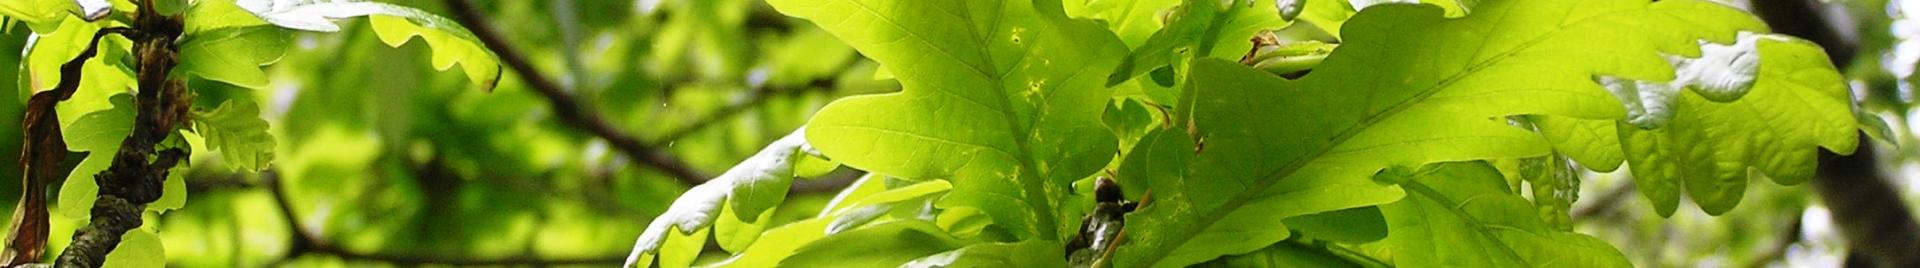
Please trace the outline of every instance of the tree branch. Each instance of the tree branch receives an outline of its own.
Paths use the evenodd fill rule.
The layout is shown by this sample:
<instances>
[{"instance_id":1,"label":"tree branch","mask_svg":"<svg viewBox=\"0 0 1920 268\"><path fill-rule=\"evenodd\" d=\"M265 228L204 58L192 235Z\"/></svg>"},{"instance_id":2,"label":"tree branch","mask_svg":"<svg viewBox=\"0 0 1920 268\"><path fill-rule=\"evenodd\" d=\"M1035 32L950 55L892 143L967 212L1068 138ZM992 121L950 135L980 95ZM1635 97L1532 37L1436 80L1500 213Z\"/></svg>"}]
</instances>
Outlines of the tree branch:
<instances>
[{"instance_id":1,"label":"tree branch","mask_svg":"<svg viewBox=\"0 0 1920 268\"><path fill-rule=\"evenodd\" d=\"M486 259L457 256L445 256L413 255L356 251L342 247L321 238L306 229L292 208L289 198L275 171L270 170L262 173L262 181L271 193L282 220L288 224L288 228L292 231L290 250L282 261L292 260L297 257L309 254L327 255L349 260L381 262L404 266L437 265L466 266L531 266L576 265L611 266L621 264L625 256L613 256L574 258L541 258L534 256L522 256Z\"/></svg>"},{"instance_id":2,"label":"tree branch","mask_svg":"<svg viewBox=\"0 0 1920 268\"><path fill-rule=\"evenodd\" d=\"M1582 219L1611 214L1617 211L1619 204L1627 200L1633 194L1635 185L1630 181L1621 181L1616 185L1588 203L1589 205L1577 207L1570 214L1571 218L1576 219ZM1624 176L1632 176L1628 174Z\"/></svg>"},{"instance_id":3,"label":"tree branch","mask_svg":"<svg viewBox=\"0 0 1920 268\"><path fill-rule=\"evenodd\" d=\"M581 129L605 140L628 157L642 164L654 167L688 185L697 185L711 177L695 170L680 160L664 153L632 136L618 130L598 114L593 112L582 102L567 93L563 87L542 73L522 54L497 33L467 0L445 0L455 20L466 27L501 59L502 63L519 74L524 82L547 100L559 119L571 126Z\"/></svg>"},{"instance_id":4,"label":"tree branch","mask_svg":"<svg viewBox=\"0 0 1920 268\"><path fill-rule=\"evenodd\" d=\"M835 87L834 81L830 78L822 78L809 81L807 85L797 88L783 88L763 87L752 90L746 100L731 104L704 116L690 124L673 130L657 138L650 145L656 147L662 147L712 126L753 108L760 106L773 97L778 96L804 93L816 89L831 89Z\"/></svg>"},{"instance_id":5,"label":"tree branch","mask_svg":"<svg viewBox=\"0 0 1920 268\"><path fill-rule=\"evenodd\" d=\"M132 130L123 140L108 169L93 176L99 190L88 225L74 232L73 241L58 258L57 265L63 267L100 267L104 262L107 254L116 248L125 233L142 225L145 205L159 199L163 192L163 184L171 169L186 158L187 152L181 148L155 148L185 121L191 102L183 82L170 78L171 71L178 64L177 51L173 41L182 33L183 24L178 18L161 16L144 8L148 12L136 14L133 31L125 34L135 42L133 49L136 57L138 92L135 97L135 118Z\"/></svg>"}]
</instances>

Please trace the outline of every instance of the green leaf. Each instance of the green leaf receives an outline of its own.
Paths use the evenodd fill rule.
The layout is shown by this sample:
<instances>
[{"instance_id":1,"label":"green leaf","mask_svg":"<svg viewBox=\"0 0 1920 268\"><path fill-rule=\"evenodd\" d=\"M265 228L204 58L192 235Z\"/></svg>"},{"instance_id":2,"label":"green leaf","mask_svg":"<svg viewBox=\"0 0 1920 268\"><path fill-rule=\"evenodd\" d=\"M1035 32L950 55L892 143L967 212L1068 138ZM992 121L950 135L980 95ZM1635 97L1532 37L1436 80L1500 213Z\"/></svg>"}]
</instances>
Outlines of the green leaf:
<instances>
[{"instance_id":1,"label":"green leaf","mask_svg":"<svg viewBox=\"0 0 1920 268\"><path fill-rule=\"evenodd\" d=\"M1140 265L1136 255L1144 247L1170 247L1163 250L1171 250L1157 266L1189 265L1231 254L1242 254L1263 248L1291 236L1284 220L1298 216L1387 203L1400 198L1402 194L1398 189L1368 180L1349 180L1326 171L1315 171L1299 179L1289 179L1255 201L1248 203L1209 226L1189 226L1198 222L1186 214L1207 209L1202 202L1217 203L1231 193L1239 193L1246 187L1230 181L1197 179L1201 161L1196 158L1194 141L1181 130L1163 129L1144 137L1123 164L1119 174L1125 188L1146 189L1154 193L1147 205L1128 215L1126 222L1129 237L1116 254L1118 266ZM1193 232L1175 236L1174 232ZM1184 241L1205 241L1190 244ZM1263 75L1262 71L1246 69ZM1201 227L1206 230L1188 230Z\"/></svg>"},{"instance_id":2,"label":"green leaf","mask_svg":"<svg viewBox=\"0 0 1920 268\"><path fill-rule=\"evenodd\" d=\"M1466 14L1469 10L1468 3L1477 2L1473 0L1351 0L1347 2L1356 10L1360 10L1385 4L1425 4L1440 7L1444 10L1447 17L1459 17Z\"/></svg>"},{"instance_id":3,"label":"green leaf","mask_svg":"<svg viewBox=\"0 0 1920 268\"><path fill-rule=\"evenodd\" d=\"M913 260L899 267L927 268L942 267L1067 267L1065 260L1057 252L1064 246L1055 242L1035 240L1029 240L1024 242L1014 243L989 243L977 244Z\"/></svg>"},{"instance_id":4,"label":"green leaf","mask_svg":"<svg viewBox=\"0 0 1920 268\"><path fill-rule=\"evenodd\" d=\"M1898 137L1894 132L1893 127L1888 124L1885 118L1867 111L1860 109L1856 109L1855 116L1858 123L1858 128L1873 139L1885 142L1890 145L1898 145Z\"/></svg>"},{"instance_id":5,"label":"green leaf","mask_svg":"<svg viewBox=\"0 0 1920 268\"><path fill-rule=\"evenodd\" d=\"M0 16L24 22L37 33L46 33L62 26L64 20L71 14L78 11L78 6L72 0L12 0L8 1L0 1Z\"/></svg>"},{"instance_id":6,"label":"green leaf","mask_svg":"<svg viewBox=\"0 0 1920 268\"><path fill-rule=\"evenodd\" d=\"M105 152L110 155L119 148L123 140L131 133L134 117L134 107L132 95L126 94L114 94L106 101L111 105L100 109L91 111L77 118L63 127L62 135L70 151L79 152Z\"/></svg>"},{"instance_id":7,"label":"green leaf","mask_svg":"<svg viewBox=\"0 0 1920 268\"><path fill-rule=\"evenodd\" d=\"M1440 8L1423 5L1382 5L1365 9L1343 25L1344 42L1320 66L1300 80L1287 80L1229 62L1203 59L1192 66L1192 117L1195 134L1169 133L1171 140L1193 139L1168 146L1168 151L1198 151L1184 170L1171 177L1122 176L1148 180L1156 200L1128 217L1130 241L1116 256L1120 267L1186 265L1226 255L1253 251L1286 238L1279 215L1298 215L1383 204L1400 198L1401 190L1370 178L1389 166L1415 166L1434 162L1531 157L1549 154L1550 146L1538 135L1505 125L1505 115L1538 114L1585 118L1621 118L1624 112L1615 99L1591 79L1597 74L1669 80L1674 70L1661 55L1698 55L1698 41L1732 41L1737 31L1763 29L1761 23L1737 9L1702 1L1482 1L1467 17L1447 19ZM1181 163L1166 163L1162 169L1180 169ZM1260 230L1243 230L1246 226L1266 226Z\"/></svg>"},{"instance_id":8,"label":"green leaf","mask_svg":"<svg viewBox=\"0 0 1920 268\"><path fill-rule=\"evenodd\" d=\"M1385 238L1388 234L1384 219L1378 207L1362 207L1287 218L1283 223L1298 232L1312 238L1345 243L1363 243L1375 241Z\"/></svg>"},{"instance_id":9,"label":"green leaf","mask_svg":"<svg viewBox=\"0 0 1920 268\"><path fill-rule=\"evenodd\" d=\"M769 224L768 219L772 217L772 210L744 221L738 217L725 215L741 215L733 210L733 206L722 206L720 215L713 224L713 234L715 242L724 250L728 252L741 252L754 243Z\"/></svg>"},{"instance_id":10,"label":"green leaf","mask_svg":"<svg viewBox=\"0 0 1920 268\"><path fill-rule=\"evenodd\" d=\"M189 36L204 32L225 28L237 28L264 25L268 23L250 12L237 6L234 1L214 0L212 1L194 1L184 17L183 22L186 32Z\"/></svg>"},{"instance_id":11,"label":"green leaf","mask_svg":"<svg viewBox=\"0 0 1920 268\"><path fill-rule=\"evenodd\" d=\"M1351 7L1349 1L1329 0L1299 0L1305 2L1302 12L1296 19L1296 25L1289 28L1298 28L1315 31L1323 34L1332 41L1337 41L1340 36L1340 28L1356 11Z\"/></svg>"},{"instance_id":12,"label":"green leaf","mask_svg":"<svg viewBox=\"0 0 1920 268\"><path fill-rule=\"evenodd\" d=\"M1730 102L1719 102L1699 94L1681 94L1673 104L1676 113L1667 127L1646 130L1623 122L1617 125L1621 145L1632 168L1637 188L1652 200L1660 215L1671 215L1676 209L1682 187L1701 209L1711 215L1726 213L1738 204L1744 194L1747 181L1764 177L1783 185L1799 184L1813 178L1819 147L1843 154L1852 152L1857 146L1857 125L1848 88L1821 48L1805 41L1780 37L1760 39L1758 46L1760 55L1759 76L1745 96Z\"/></svg>"},{"instance_id":13,"label":"green leaf","mask_svg":"<svg viewBox=\"0 0 1920 268\"><path fill-rule=\"evenodd\" d=\"M1751 35L1742 40L1758 53L1757 73L1749 89L1734 91L1702 91L1693 85L1673 86L1673 92L1638 102L1667 108L1654 129L1643 129L1641 124L1622 121L1551 118L1541 121L1541 130L1554 144L1556 150L1593 169L1607 171L1625 162L1632 163L1636 186L1661 215L1670 215L1677 209L1682 189L1707 213L1715 216L1732 209L1742 198L1747 182L1757 175L1785 185L1797 184L1811 178L1816 161L1816 146L1839 152L1851 152L1857 145L1855 130L1861 128L1845 83L1818 46L1803 41L1775 35ZM1678 90L1682 87L1696 89L1687 94Z\"/></svg>"},{"instance_id":14,"label":"green leaf","mask_svg":"<svg viewBox=\"0 0 1920 268\"><path fill-rule=\"evenodd\" d=\"M932 180L887 190L883 178L869 174L842 191L817 217L776 227L760 234L758 240L729 258L711 265L718 267L771 267L791 256L802 246L830 235L838 235L862 228L860 224L835 228L837 224L841 224L864 208L877 207L893 207L896 203L933 198L945 193L952 186L944 181ZM957 220L965 220L965 215L950 218L943 213L937 225L958 234ZM862 222L880 220L887 217L883 210Z\"/></svg>"},{"instance_id":15,"label":"green leaf","mask_svg":"<svg viewBox=\"0 0 1920 268\"><path fill-rule=\"evenodd\" d=\"M145 211L160 213L164 213L173 210L183 208L187 200L188 192L186 188L186 175L189 171L191 167L185 162L169 170L168 176L163 183L162 194L159 198L145 206Z\"/></svg>"},{"instance_id":16,"label":"green leaf","mask_svg":"<svg viewBox=\"0 0 1920 268\"><path fill-rule=\"evenodd\" d=\"M1162 12L1180 4L1181 0L1071 0L1063 1L1066 5L1065 9L1068 14L1077 18L1085 18L1102 20L1106 22L1106 26L1120 38L1129 47L1138 47L1154 34L1162 29Z\"/></svg>"},{"instance_id":17,"label":"green leaf","mask_svg":"<svg viewBox=\"0 0 1920 268\"><path fill-rule=\"evenodd\" d=\"M1232 60L1240 58L1251 49L1253 44L1247 41L1263 30L1274 30L1286 27L1290 22L1280 18L1272 0L1260 0L1250 4L1231 3L1225 6L1216 1L1190 1L1185 5L1173 9L1175 16L1166 28L1154 33L1150 38L1130 53L1125 63L1108 78L1108 85L1115 85L1161 68L1170 66L1184 74L1188 62L1193 59L1212 58ZM1155 97L1157 101L1173 101L1164 97ZM1184 85L1184 80L1176 83ZM1150 91L1148 95L1156 95Z\"/></svg>"},{"instance_id":18,"label":"green leaf","mask_svg":"<svg viewBox=\"0 0 1920 268\"><path fill-rule=\"evenodd\" d=\"M832 218L816 218L791 223L771 229L759 235L761 241L781 241L776 243L754 243L735 255L711 266L718 267L774 267L801 247L827 236L825 229Z\"/></svg>"},{"instance_id":19,"label":"green leaf","mask_svg":"<svg viewBox=\"0 0 1920 268\"><path fill-rule=\"evenodd\" d=\"M261 118L258 106L250 101L237 99L227 101L211 111L195 112L191 115L194 132L206 138L208 149L220 152L224 161L235 170L253 172L261 171L271 166L274 160L275 138L270 134L268 123Z\"/></svg>"},{"instance_id":20,"label":"green leaf","mask_svg":"<svg viewBox=\"0 0 1920 268\"><path fill-rule=\"evenodd\" d=\"M75 219L84 219L90 217L90 211L97 196L98 187L95 182L94 175L105 170L111 166L112 161L122 142L131 133L134 117L134 106L131 94L117 94L111 98L111 109L88 113L62 128L64 138L69 150L77 152L89 152L88 156L72 170L62 184L56 205L59 213Z\"/></svg>"},{"instance_id":21,"label":"green leaf","mask_svg":"<svg viewBox=\"0 0 1920 268\"><path fill-rule=\"evenodd\" d=\"M265 89L269 84L267 75L258 68L278 61L288 48L292 37L291 33L275 27L258 26L254 27L223 28L189 35L180 46L181 63L176 69L181 72L192 73L208 80L217 81L251 89Z\"/></svg>"},{"instance_id":22,"label":"green leaf","mask_svg":"<svg viewBox=\"0 0 1920 268\"><path fill-rule=\"evenodd\" d=\"M61 78L60 66L80 54L92 37L102 26L85 22L76 17L67 17L68 23L64 23L57 29L34 38L26 53L22 70L22 79L18 94L21 100L29 99L32 93L52 89ZM82 71L86 77L81 82L81 87L70 100L59 103L62 124L67 124L81 115L108 107L107 96L130 91L134 85L131 70L120 66L122 58L131 46L127 39L113 34L101 39L98 55L84 64Z\"/></svg>"},{"instance_id":23,"label":"green leaf","mask_svg":"<svg viewBox=\"0 0 1920 268\"><path fill-rule=\"evenodd\" d=\"M968 243L946 233L930 222L914 220L897 220L829 236L800 247L793 255L780 262L780 267L895 267L920 258L960 248Z\"/></svg>"},{"instance_id":24,"label":"green leaf","mask_svg":"<svg viewBox=\"0 0 1920 268\"><path fill-rule=\"evenodd\" d=\"M1101 75L1114 68L1126 49L1117 38L1094 22L1067 19L1058 0L1021 1L775 0L768 3L784 14L808 19L892 71L904 87L903 92L842 98L824 107L810 121L806 136L829 157L859 169L907 179L951 179L957 190L940 202L941 207L973 206L989 213L996 223L1020 236L1059 241L1072 223L1068 215L1054 215L1069 182L1094 174L1111 159L1117 145L1112 134L1102 126L1101 116L1110 93L1101 83Z\"/></svg>"},{"instance_id":25,"label":"green leaf","mask_svg":"<svg viewBox=\"0 0 1920 268\"><path fill-rule=\"evenodd\" d=\"M1227 256L1194 266L1199 267L1241 267L1252 268L1275 267L1321 267L1358 268L1362 266L1342 258L1326 249L1292 243L1280 243L1257 251L1245 254Z\"/></svg>"},{"instance_id":26,"label":"green leaf","mask_svg":"<svg viewBox=\"0 0 1920 268\"><path fill-rule=\"evenodd\" d=\"M1620 147L1620 141L1614 123L1608 120L1592 120L1551 116L1536 116L1532 119L1537 124L1539 133L1551 143L1555 151L1565 155L1588 168L1596 171L1609 172L1618 169L1625 160L1625 154Z\"/></svg>"},{"instance_id":27,"label":"green leaf","mask_svg":"<svg viewBox=\"0 0 1920 268\"><path fill-rule=\"evenodd\" d=\"M753 224L770 215L769 210L783 201L794 177L795 165L802 164L799 160L813 153L800 131L796 131L774 142L719 176L689 190L676 199L668 211L653 220L636 242L627 262L628 266L652 261L651 256L677 256L683 252L665 252L662 247L671 234L688 235L696 231L707 231L719 217L730 217L729 223ZM755 237L736 232L759 232L760 225L729 225L721 241L731 249L739 249L752 242ZM700 248L694 247L691 254L697 255ZM704 243L705 236L693 236L698 239Z\"/></svg>"},{"instance_id":28,"label":"green leaf","mask_svg":"<svg viewBox=\"0 0 1920 268\"><path fill-rule=\"evenodd\" d=\"M290 29L325 32L336 32L340 28L330 20L365 16L369 18L371 27L383 42L392 47L400 47L417 36L433 48L431 64L438 70L448 70L458 63L473 85L490 90L496 86L501 72L499 59L484 44L467 29L458 23L440 16L414 8L378 2L321 2L242 0L237 4L270 24Z\"/></svg>"},{"instance_id":29,"label":"green leaf","mask_svg":"<svg viewBox=\"0 0 1920 268\"><path fill-rule=\"evenodd\" d=\"M1386 243L1392 250L1394 265L1404 267L1629 267L1633 266L1618 250L1598 239L1576 233L1556 231L1533 213L1533 206L1525 199L1510 191L1501 174L1490 165L1480 162L1437 163L1412 180L1401 184L1408 192L1408 198L1381 207L1391 233Z\"/></svg>"},{"instance_id":30,"label":"green leaf","mask_svg":"<svg viewBox=\"0 0 1920 268\"><path fill-rule=\"evenodd\" d=\"M805 157L819 154L805 139L801 131L797 131L773 142L752 157L743 161L717 178L733 181L733 187L728 197L739 220L748 221L783 202L794 178L796 166L802 165Z\"/></svg>"},{"instance_id":31,"label":"green leaf","mask_svg":"<svg viewBox=\"0 0 1920 268\"><path fill-rule=\"evenodd\" d=\"M180 15L189 9L191 4L189 0L153 0L148 2L153 5L155 10L161 15L168 16L175 16Z\"/></svg>"},{"instance_id":32,"label":"green leaf","mask_svg":"<svg viewBox=\"0 0 1920 268\"><path fill-rule=\"evenodd\" d=\"M120 243L108 254L102 267L111 268L151 268L166 267L166 254L159 237L154 231L147 228L138 228L124 233Z\"/></svg>"}]
</instances>

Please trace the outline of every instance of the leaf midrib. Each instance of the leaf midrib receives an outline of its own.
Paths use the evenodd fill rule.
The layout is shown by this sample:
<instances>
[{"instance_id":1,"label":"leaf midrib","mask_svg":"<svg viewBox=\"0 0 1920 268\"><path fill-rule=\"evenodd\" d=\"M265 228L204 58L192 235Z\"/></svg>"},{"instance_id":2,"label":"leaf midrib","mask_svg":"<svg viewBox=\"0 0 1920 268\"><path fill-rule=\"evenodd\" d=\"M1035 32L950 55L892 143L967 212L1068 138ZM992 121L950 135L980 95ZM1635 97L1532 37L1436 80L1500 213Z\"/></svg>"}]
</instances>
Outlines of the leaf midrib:
<instances>
[{"instance_id":1,"label":"leaf midrib","mask_svg":"<svg viewBox=\"0 0 1920 268\"><path fill-rule=\"evenodd\" d=\"M1328 140L1327 145L1316 149L1311 153L1268 174L1260 177L1252 187L1232 197L1216 209L1206 214L1193 230L1202 230L1212 226L1231 212L1264 192L1283 178L1326 154L1355 135L1368 129L1386 118L1390 118L1414 104L1421 103L1431 96L1448 88L1458 81L1483 69L1497 64L1554 36L1573 25L1583 24L1595 18L1606 17L1603 15L1597 15L1584 18L1578 22L1563 24L1491 59L1475 64L1452 75L1438 83L1423 90L1418 94L1393 105L1379 113L1367 117ZM1150 258L1146 259L1148 265L1157 263L1167 255L1191 240L1192 234L1181 236L1172 236L1176 243L1167 243L1173 247L1153 252ZM1630 11L1652 11L1652 9L1639 9Z\"/></svg>"},{"instance_id":2,"label":"leaf midrib","mask_svg":"<svg viewBox=\"0 0 1920 268\"><path fill-rule=\"evenodd\" d=\"M1517 251L1499 239L1487 229L1490 225L1482 222L1475 217L1451 204L1467 205L1453 200L1420 182L1410 180L1401 184L1406 188L1426 197L1440 202L1441 207L1446 207L1447 211L1460 218L1471 226L1475 233L1492 242L1497 247L1498 251L1527 267L1543 267L1532 265L1524 258L1518 255Z\"/></svg>"},{"instance_id":3,"label":"leaf midrib","mask_svg":"<svg viewBox=\"0 0 1920 268\"><path fill-rule=\"evenodd\" d=\"M1042 239L1050 241L1059 239L1050 198L1045 195L1045 188L1048 178L1043 176L1036 170L1038 166L1032 156L1033 152L1027 138L1033 133L1031 128L1023 127L1014 110L1011 98L1004 87L1005 76L970 64L964 64L994 86L995 99L999 105L996 110L1000 113L1011 131L1009 136L1019 153L1012 155L1021 166L1015 168L1017 173L1030 179L1016 181L1021 183L1027 204L1038 219L1038 223L1035 230ZM936 46L927 38L906 29L892 18L880 13L862 1L848 1L871 15L884 21L896 28L901 29L915 40L936 48L940 55L962 63L967 63L943 47ZM979 47L982 56L990 67L997 66L994 62L987 39L979 32L979 28L967 25L968 33ZM1005 8L1004 0L995 3L1000 16L1004 16ZM969 23L974 20L972 12L960 12ZM992 27L997 30L1002 20L997 16ZM1030 56L1030 52L1020 54L1022 60ZM1085 68L1081 68L1072 75L1076 78ZM1040 36L1036 35L1030 43L1038 43ZM1066 83L1062 82L1047 86L1051 88ZM1023 49L1031 49L1032 45L1023 45ZM1035 106L1044 106L1045 102L1040 102ZM1034 14L1045 19L1044 14ZM960 99L968 99L961 96L953 96ZM1053 90L1049 90L1049 99ZM942 91L930 88L929 90Z\"/></svg>"}]
</instances>

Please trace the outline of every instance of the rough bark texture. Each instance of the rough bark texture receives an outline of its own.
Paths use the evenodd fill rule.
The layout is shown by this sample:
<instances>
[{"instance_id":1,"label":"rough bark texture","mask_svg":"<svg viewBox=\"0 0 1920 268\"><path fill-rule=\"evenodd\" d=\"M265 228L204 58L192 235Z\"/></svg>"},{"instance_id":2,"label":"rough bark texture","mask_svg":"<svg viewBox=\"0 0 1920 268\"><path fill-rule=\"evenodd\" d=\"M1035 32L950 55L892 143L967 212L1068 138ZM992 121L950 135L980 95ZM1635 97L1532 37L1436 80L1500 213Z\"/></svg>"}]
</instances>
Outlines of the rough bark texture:
<instances>
[{"instance_id":1,"label":"rough bark texture","mask_svg":"<svg viewBox=\"0 0 1920 268\"><path fill-rule=\"evenodd\" d=\"M1823 202L1832 212L1832 219L1848 241L1849 256L1848 267L1920 267L1920 225L1916 225L1911 211L1902 201L1900 194L1889 180L1894 179L1891 174L1884 173L1874 147L1877 143L1862 135L1859 150L1850 155L1839 155L1823 151L1818 169L1818 177L1812 184ZM1776 32L1795 36L1815 42L1823 47L1837 66L1847 67L1853 58L1857 43L1835 31L1828 19L1820 13L1828 6L1812 0L1760 0L1754 2L1753 11L1768 23Z\"/></svg>"},{"instance_id":2,"label":"rough bark texture","mask_svg":"<svg viewBox=\"0 0 1920 268\"><path fill-rule=\"evenodd\" d=\"M138 93L135 99L136 112L133 130L123 141L108 169L93 177L100 189L88 225L75 232L73 242L58 259L56 264L61 267L100 267L109 253L118 246L121 236L142 224L142 214L147 204L160 198L169 170L186 158L187 152L179 148L157 148L161 142L178 129L186 118L191 103L183 83L168 77L177 62L177 49L173 41L181 34L182 24L178 19L156 16L149 5L143 5L141 14L136 14L135 31L126 35L135 42L133 50L137 60Z\"/></svg>"}]
</instances>

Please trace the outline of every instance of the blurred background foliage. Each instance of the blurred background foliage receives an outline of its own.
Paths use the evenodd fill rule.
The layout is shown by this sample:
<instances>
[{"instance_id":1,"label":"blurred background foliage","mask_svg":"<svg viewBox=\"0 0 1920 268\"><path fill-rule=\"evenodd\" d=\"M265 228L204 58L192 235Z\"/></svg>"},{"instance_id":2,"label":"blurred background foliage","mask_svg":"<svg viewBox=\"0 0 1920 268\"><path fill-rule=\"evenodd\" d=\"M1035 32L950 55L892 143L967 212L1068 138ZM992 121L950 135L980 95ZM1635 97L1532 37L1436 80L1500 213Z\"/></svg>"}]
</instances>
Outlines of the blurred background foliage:
<instances>
[{"instance_id":1,"label":"blurred background foliage","mask_svg":"<svg viewBox=\"0 0 1920 268\"><path fill-rule=\"evenodd\" d=\"M232 172L216 153L197 153L186 178L193 208L148 218L161 232L170 266L205 267L417 265L441 263L556 264L617 265L648 221L699 178L679 178L637 163L603 140L558 120L548 101L520 80L526 77L509 70L493 92L477 91L459 71L438 72L429 67L430 49L418 41L395 49L382 44L363 20L345 20L340 33L298 33L292 51L268 69L273 83L270 89L196 88L204 99L246 98L262 103L273 133L279 138L274 169L260 174ZM872 79L875 66L825 33L750 0L634 1L583 0L513 1L474 1L493 28L564 90L624 133L681 161L700 174L714 175L802 125L812 111L838 96L898 90L896 83ZM788 205L792 219L811 215L852 173L827 177ZM19 52L31 32L13 25L0 40L0 49ZM77 223L56 216L52 248L62 248ZM442 1L390 1L453 17ZM0 131L0 151L18 152L19 131ZM2 105L0 124L19 126L20 106ZM0 68L1 85L17 85L18 69ZM20 178L18 165L0 165L0 177ZM18 183L0 183L6 193L18 193ZM18 53L0 53L0 61L19 61ZM5 103L21 103L14 94L0 94ZM9 153L0 162L17 163L18 155Z\"/></svg>"},{"instance_id":2,"label":"blurred background foliage","mask_svg":"<svg viewBox=\"0 0 1920 268\"><path fill-rule=\"evenodd\" d=\"M232 172L215 153L195 153L187 178L188 207L149 219L159 230L171 266L204 267L421 265L425 264L618 265L647 223L698 178L680 177L637 161L603 139L562 122L547 99L528 86L525 75L508 70L493 92L479 91L458 71L437 72L428 67L429 49L417 41L395 49L380 43L363 20L348 20L337 34L298 33L293 50L270 68L271 89L196 88L207 99L246 98L261 103L279 144L273 170L258 174ZM716 174L801 125L818 108L837 97L899 90L897 82L875 79L878 66L808 23L784 17L757 0L475 0L483 17L543 74L613 126L700 174ZM1662 219L1632 188L1627 174L1590 174L1572 214L1578 230L1608 240L1641 266L1832 266L1843 262L1847 246L1810 186L1751 185L1748 202L1717 218L1691 208ZM1836 0L1814 4L1857 50L1845 69L1868 111L1888 118L1900 146L1878 142L1878 158L1909 206L1920 204L1920 153L1908 147L1916 144L1912 69L1920 57L1920 19L1920 1ZM841 170L825 178L799 182L792 197L775 214L773 225L813 215L857 171ZM21 51L32 32L16 24L0 35L0 51ZM77 223L55 216L52 249L62 248ZM21 178L16 153L4 153L0 161L0 178ZM439 0L388 1L453 16ZM0 125L19 126L20 105L0 105ZM0 152L19 151L19 131L0 131ZM0 88L18 85L19 69L0 68ZM18 66L19 53L0 53L0 66ZM0 196L15 196L20 185L0 182ZM0 94L0 103L20 103L15 94ZM12 208L13 198L0 198L0 207Z\"/></svg>"}]
</instances>

